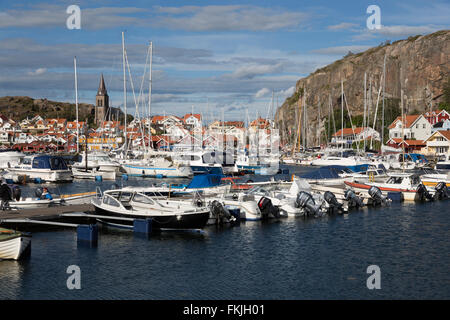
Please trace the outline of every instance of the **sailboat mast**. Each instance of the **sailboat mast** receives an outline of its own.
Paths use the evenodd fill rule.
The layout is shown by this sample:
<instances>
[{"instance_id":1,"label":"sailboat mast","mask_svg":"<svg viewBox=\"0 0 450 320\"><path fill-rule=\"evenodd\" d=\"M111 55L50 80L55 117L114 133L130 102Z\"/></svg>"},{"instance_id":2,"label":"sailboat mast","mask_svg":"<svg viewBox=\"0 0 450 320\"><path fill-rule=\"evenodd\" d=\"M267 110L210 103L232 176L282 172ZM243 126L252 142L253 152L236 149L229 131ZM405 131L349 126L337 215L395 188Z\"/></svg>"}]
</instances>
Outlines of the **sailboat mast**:
<instances>
[{"instance_id":1,"label":"sailboat mast","mask_svg":"<svg viewBox=\"0 0 450 320\"><path fill-rule=\"evenodd\" d=\"M150 61L149 80L149 96L148 115L148 120L149 140L149 151L152 147L151 130L151 103L152 83L152 57L153 51L152 42L150 42ZM144 144L145 146L145 142L144 140Z\"/></svg>"},{"instance_id":2,"label":"sailboat mast","mask_svg":"<svg viewBox=\"0 0 450 320\"><path fill-rule=\"evenodd\" d=\"M321 119L320 100L320 96L318 96L318 143L320 147L321 138L320 140L320 123Z\"/></svg>"},{"instance_id":3,"label":"sailboat mast","mask_svg":"<svg viewBox=\"0 0 450 320\"><path fill-rule=\"evenodd\" d=\"M404 173L405 157L405 148L404 131L405 121L403 103L403 87L401 90L401 107L402 125L402 170Z\"/></svg>"},{"instance_id":4,"label":"sailboat mast","mask_svg":"<svg viewBox=\"0 0 450 320\"><path fill-rule=\"evenodd\" d=\"M383 146L384 142L384 121L385 103L385 95L386 77L386 53L384 57L383 70L383 92L382 111L382 118L381 137L381 146ZM382 148L381 151L382 153Z\"/></svg>"},{"instance_id":5,"label":"sailboat mast","mask_svg":"<svg viewBox=\"0 0 450 320\"><path fill-rule=\"evenodd\" d=\"M125 149L127 145L127 104L126 85L126 75L125 56L125 49L124 32L122 32L122 39L123 59L123 80L124 100L124 135L125 135L124 139Z\"/></svg>"},{"instance_id":6,"label":"sailboat mast","mask_svg":"<svg viewBox=\"0 0 450 320\"><path fill-rule=\"evenodd\" d=\"M78 94L77 75L77 66L76 55L74 58L74 64L75 82L75 95L76 113L76 119L77 137L77 153L79 153L79 123L78 104Z\"/></svg>"},{"instance_id":7,"label":"sailboat mast","mask_svg":"<svg viewBox=\"0 0 450 320\"><path fill-rule=\"evenodd\" d=\"M367 123L366 117L367 101L367 89L366 85L367 79L367 74L365 71L364 78L364 109L363 126L363 130L366 131ZM366 149L366 140L364 136L364 152Z\"/></svg>"},{"instance_id":8,"label":"sailboat mast","mask_svg":"<svg viewBox=\"0 0 450 320\"><path fill-rule=\"evenodd\" d=\"M341 77L341 137L342 149L344 149L343 131L344 125L344 107L343 90L343 81Z\"/></svg>"}]
</instances>

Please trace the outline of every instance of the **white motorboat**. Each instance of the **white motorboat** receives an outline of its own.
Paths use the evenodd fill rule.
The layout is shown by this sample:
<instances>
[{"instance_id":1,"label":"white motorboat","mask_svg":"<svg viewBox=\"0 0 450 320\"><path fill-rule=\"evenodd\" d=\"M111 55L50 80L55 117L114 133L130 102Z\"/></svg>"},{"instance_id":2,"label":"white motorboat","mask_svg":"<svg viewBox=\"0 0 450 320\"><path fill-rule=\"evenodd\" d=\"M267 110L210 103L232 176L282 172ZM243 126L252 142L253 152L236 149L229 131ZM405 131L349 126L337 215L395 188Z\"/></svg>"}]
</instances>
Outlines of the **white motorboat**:
<instances>
[{"instance_id":1,"label":"white motorboat","mask_svg":"<svg viewBox=\"0 0 450 320\"><path fill-rule=\"evenodd\" d=\"M95 168L91 169L80 169L73 167L72 168L72 173L74 178L77 179L98 179L99 176L103 180L116 180L116 171L101 171Z\"/></svg>"},{"instance_id":2,"label":"white motorboat","mask_svg":"<svg viewBox=\"0 0 450 320\"><path fill-rule=\"evenodd\" d=\"M5 259L19 260L30 246L31 244L31 236L30 234L2 228L0 228L0 259Z\"/></svg>"},{"instance_id":3,"label":"white motorboat","mask_svg":"<svg viewBox=\"0 0 450 320\"><path fill-rule=\"evenodd\" d=\"M436 163L435 169L444 170L450 170L450 155L447 154L440 157L440 158Z\"/></svg>"},{"instance_id":4,"label":"white motorboat","mask_svg":"<svg viewBox=\"0 0 450 320\"><path fill-rule=\"evenodd\" d=\"M18 165L21 161L26 155L23 153L18 151L10 150L0 150L0 169L5 169Z\"/></svg>"},{"instance_id":5,"label":"white motorboat","mask_svg":"<svg viewBox=\"0 0 450 320\"><path fill-rule=\"evenodd\" d=\"M25 175L32 179L39 179L43 182L70 182L73 180L72 171L68 167L64 159L58 156L44 155L36 155L34 156L28 156L22 159L22 161L17 165L7 169L7 172L18 175Z\"/></svg>"},{"instance_id":6,"label":"white motorboat","mask_svg":"<svg viewBox=\"0 0 450 320\"><path fill-rule=\"evenodd\" d=\"M422 184L419 175L412 173L388 173L388 179L382 182L358 181L345 181L345 184L358 192L367 192L373 186L377 187L385 196L390 192L401 192L405 201L410 201L432 199L436 190L428 188Z\"/></svg>"},{"instance_id":7,"label":"white motorboat","mask_svg":"<svg viewBox=\"0 0 450 320\"><path fill-rule=\"evenodd\" d=\"M43 195L43 187L36 188L34 196L22 196L21 190L17 185L11 189L12 200L9 201L6 209L14 210L27 209L46 208L54 206L66 205L79 204L89 204L96 194L96 192L89 192L73 194L54 195L50 195L48 198Z\"/></svg>"},{"instance_id":8,"label":"white motorboat","mask_svg":"<svg viewBox=\"0 0 450 320\"><path fill-rule=\"evenodd\" d=\"M237 172L235 169L235 162L232 154L225 152L218 151L214 150L215 151L187 151L179 152L175 153L172 157L174 163L186 166L189 166L192 170L193 174L229 174Z\"/></svg>"},{"instance_id":9,"label":"white motorboat","mask_svg":"<svg viewBox=\"0 0 450 320\"><path fill-rule=\"evenodd\" d=\"M174 163L164 158L153 158L155 159L129 161L122 163L122 167L125 172L130 175L135 176L151 177L172 178L185 178L192 177L193 173L190 167L186 166L175 165Z\"/></svg>"},{"instance_id":10,"label":"white motorboat","mask_svg":"<svg viewBox=\"0 0 450 320\"><path fill-rule=\"evenodd\" d=\"M210 209L201 202L200 203L193 201L190 203L183 200L176 200L155 198L142 192L125 189L114 189L99 193L92 201L97 214L103 216L110 217L113 219L104 218L98 219L101 223L124 228L133 228L133 220L116 220L117 217L122 218L141 219L152 218L152 230L194 229L202 229L207 223L210 216Z\"/></svg>"},{"instance_id":11,"label":"white motorboat","mask_svg":"<svg viewBox=\"0 0 450 320\"><path fill-rule=\"evenodd\" d=\"M102 172L118 172L121 166L119 162L112 160L106 153L102 152L92 152L94 153L88 153L86 160L86 153L82 153L80 162L75 162L72 166L72 168L81 169L95 169Z\"/></svg>"}]
</instances>

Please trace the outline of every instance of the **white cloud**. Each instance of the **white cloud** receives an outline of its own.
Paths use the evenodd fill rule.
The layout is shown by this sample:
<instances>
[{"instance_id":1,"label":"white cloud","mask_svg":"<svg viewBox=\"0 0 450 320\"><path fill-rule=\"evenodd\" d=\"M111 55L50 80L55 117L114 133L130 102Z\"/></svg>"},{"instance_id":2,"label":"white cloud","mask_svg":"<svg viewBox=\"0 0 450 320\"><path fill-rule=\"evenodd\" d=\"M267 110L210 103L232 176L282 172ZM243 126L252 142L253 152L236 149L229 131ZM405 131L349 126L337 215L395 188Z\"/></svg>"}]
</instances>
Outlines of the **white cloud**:
<instances>
[{"instance_id":1,"label":"white cloud","mask_svg":"<svg viewBox=\"0 0 450 320\"><path fill-rule=\"evenodd\" d=\"M252 65L245 65L240 67L233 72L231 76L235 78L244 79L251 79L259 75L261 75L281 72L283 67L282 63L277 63L279 64L271 65L260 65L256 64Z\"/></svg>"},{"instance_id":2,"label":"white cloud","mask_svg":"<svg viewBox=\"0 0 450 320\"><path fill-rule=\"evenodd\" d=\"M335 31L340 30L351 29L359 26L357 25L359 24L351 23L346 23L345 22L335 25L328 26L328 29L331 30Z\"/></svg>"},{"instance_id":3,"label":"white cloud","mask_svg":"<svg viewBox=\"0 0 450 320\"><path fill-rule=\"evenodd\" d=\"M272 31L276 30L296 27L307 18L306 14L299 12L245 5L219 5L215 6L187 6L175 8L173 7L157 7L158 12L168 14L163 17L157 17L155 24L157 26L172 29L192 31Z\"/></svg>"},{"instance_id":4,"label":"white cloud","mask_svg":"<svg viewBox=\"0 0 450 320\"><path fill-rule=\"evenodd\" d=\"M271 91L267 88L263 88L259 90L255 95L255 97L256 99L261 98L268 95L270 92Z\"/></svg>"},{"instance_id":5,"label":"white cloud","mask_svg":"<svg viewBox=\"0 0 450 320\"><path fill-rule=\"evenodd\" d=\"M45 68L39 68L34 71L28 72L28 75L34 76L38 75L42 75L42 74L46 73L47 69Z\"/></svg>"}]
</instances>

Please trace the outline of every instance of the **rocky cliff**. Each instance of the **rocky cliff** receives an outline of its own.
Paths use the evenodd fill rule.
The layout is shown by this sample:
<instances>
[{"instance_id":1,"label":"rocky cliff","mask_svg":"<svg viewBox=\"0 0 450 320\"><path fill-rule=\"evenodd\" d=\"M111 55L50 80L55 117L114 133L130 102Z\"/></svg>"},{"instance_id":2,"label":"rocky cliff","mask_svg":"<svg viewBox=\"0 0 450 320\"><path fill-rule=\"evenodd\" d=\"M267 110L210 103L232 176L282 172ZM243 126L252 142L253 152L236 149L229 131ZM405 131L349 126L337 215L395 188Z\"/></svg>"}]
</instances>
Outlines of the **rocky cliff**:
<instances>
[{"instance_id":1,"label":"rocky cliff","mask_svg":"<svg viewBox=\"0 0 450 320\"><path fill-rule=\"evenodd\" d=\"M341 102L341 79L344 87L344 96L352 117L362 119L364 100L364 74L367 73L367 97L371 96L372 102L372 116L374 112L383 71L383 63L386 55L386 71L385 104L389 104L390 109L388 118L395 117L399 111L401 88L404 92L404 110L409 113L422 112L430 109L430 105L435 109L442 103L450 104L448 94L444 94L445 88L450 85L450 29L423 36L416 36L390 43L388 42L361 53L355 54L350 53L342 59L316 71L308 76L296 82L296 91L292 97L288 98L277 111L276 120L286 143L290 131L290 142L297 131L298 108L298 99L302 98L304 91L308 118L307 134L310 146L317 144L320 133L322 143L327 135L326 123L329 117L329 101L331 96L332 110L340 116ZM320 122L318 115L319 102L321 106ZM381 122L377 123L376 129L381 130ZM385 128L391 123L385 123ZM381 109L381 95L379 108Z\"/></svg>"}]
</instances>

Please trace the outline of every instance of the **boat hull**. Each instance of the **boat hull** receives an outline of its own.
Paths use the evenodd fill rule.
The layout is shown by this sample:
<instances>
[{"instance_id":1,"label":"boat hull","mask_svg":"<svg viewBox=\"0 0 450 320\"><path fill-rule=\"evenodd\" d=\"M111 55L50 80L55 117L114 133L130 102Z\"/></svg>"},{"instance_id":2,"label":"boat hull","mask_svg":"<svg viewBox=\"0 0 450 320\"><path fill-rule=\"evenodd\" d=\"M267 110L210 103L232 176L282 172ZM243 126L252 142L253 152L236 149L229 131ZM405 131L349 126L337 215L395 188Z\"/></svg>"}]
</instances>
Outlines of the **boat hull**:
<instances>
[{"instance_id":1,"label":"boat hull","mask_svg":"<svg viewBox=\"0 0 450 320\"><path fill-rule=\"evenodd\" d=\"M0 240L0 260L3 259L8 260L6 259L19 260L23 254L30 245L31 243L31 236L21 235L16 235L18 236L13 236L9 239L5 240Z\"/></svg>"},{"instance_id":2,"label":"boat hull","mask_svg":"<svg viewBox=\"0 0 450 320\"><path fill-rule=\"evenodd\" d=\"M127 174L134 176L153 177L160 177L158 176L169 178L187 178L192 176L192 170L188 167L178 167L168 168L137 166L136 165L124 164L123 168Z\"/></svg>"},{"instance_id":3,"label":"boat hull","mask_svg":"<svg viewBox=\"0 0 450 320\"><path fill-rule=\"evenodd\" d=\"M352 187L355 191L362 192L366 192L373 186L375 186L380 189L384 196L386 196L388 192L401 192L403 195L403 199L406 201L414 201L418 200L418 194L416 190L414 189L407 189L397 188L385 187L377 185L371 185L362 183L345 181L345 185Z\"/></svg>"},{"instance_id":4,"label":"boat hull","mask_svg":"<svg viewBox=\"0 0 450 320\"><path fill-rule=\"evenodd\" d=\"M95 206L95 210L97 215L116 217L124 218L141 219L152 218L152 229L155 230L180 229L200 229L205 227L208 221L210 215L209 211L178 215L174 214L169 214L164 216L158 215L145 215L147 216L140 215L124 214L118 213ZM104 218L98 220L106 224L126 228L133 228L133 221L127 221Z\"/></svg>"}]
</instances>

